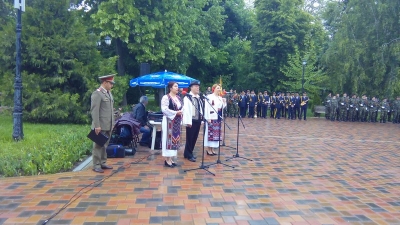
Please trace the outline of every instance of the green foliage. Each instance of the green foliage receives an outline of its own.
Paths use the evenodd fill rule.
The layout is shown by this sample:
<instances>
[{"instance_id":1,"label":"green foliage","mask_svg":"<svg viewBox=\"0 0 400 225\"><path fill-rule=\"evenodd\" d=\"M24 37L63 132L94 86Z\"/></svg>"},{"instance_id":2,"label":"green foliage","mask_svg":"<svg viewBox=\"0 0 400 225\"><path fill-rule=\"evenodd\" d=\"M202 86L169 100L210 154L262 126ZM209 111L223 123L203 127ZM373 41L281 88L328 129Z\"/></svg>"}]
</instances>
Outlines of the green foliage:
<instances>
[{"instance_id":1,"label":"green foliage","mask_svg":"<svg viewBox=\"0 0 400 225\"><path fill-rule=\"evenodd\" d=\"M367 94L368 96L393 97L400 94L400 75L399 71L400 65L400 38L400 32L398 28L400 25L399 14L400 2L395 0L383 1L369 1L359 1L331 2L327 7L323 15L326 24L332 38L329 43L329 47L324 54L322 60L331 79L330 81L331 89L337 92L341 92L354 93L359 95L363 94Z\"/></svg>"},{"instance_id":2,"label":"green foliage","mask_svg":"<svg viewBox=\"0 0 400 225\"><path fill-rule=\"evenodd\" d=\"M68 11L69 0L51 0L47 1L33 0L27 4L25 13L23 13L22 22L23 26L22 39L23 47L22 51L23 91L24 117L29 121L53 123L88 123L87 110L90 106L90 92L94 90L92 84L97 81L97 77L113 71L115 64L115 59L103 59L96 48L96 43L89 36L86 27L81 23L81 19L76 11ZM13 56L15 48L13 43L15 39L11 31L15 25L12 21L2 26L1 33L7 35L1 44L4 49L0 50L0 60L5 69L0 69L0 76L6 81L2 93L5 105L12 105L13 95L13 78L12 72L15 64Z\"/></svg>"},{"instance_id":3,"label":"green foliage","mask_svg":"<svg viewBox=\"0 0 400 225\"><path fill-rule=\"evenodd\" d=\"M295 54L289 56L288 65L282 68L282 73L285 74L286 80L280 80L280 84L278 87L279 90L291 91L292 92L301 92L302 85L303 81L303 66L302 64L303 60L300 55L297 49ZM309 53L305 59L308 59L304 68L304 90L310 94L315 95L319 95L324 88L327 89L324 86L328 78L324 71L318 67L315 55Z\"/></svg>"},{"instance_id":4,"label":"green foliage","mask_svg":"<svg viewBox=\"0 0 400 225\"><path fill-rule=\"evenodd\" d=\"M262 81L266 89L273 90L279 85L279 80L285 80L281 70L286 64L291 54L295 53L296 48L302 53L306 50L304 43L307 35L311 29L311 16L307 13L301 10L302 1L284 0L255 0L255 6L257 19L257 23L253 30L253 38L252 42L253 46L254 55L255 72L263 74L264 78Z\"/></svg>"},{"instance_id":5,"label":"green foliage","mask_svg":"<svg viewBox=\"0 0 400 225\"><path fill-rule=\"evenodd\" d=\"M12 118L8 115L0 114L0 142L2 146L0 149L0 176L19 176L58 173L71 170L76 162L81 161L91 152L91 144L90 140L86 138L89 128L88 126L76 125L51 125L24 123L24 130L25 138L21 141L15 143L12 139Z\"/></svg>"}]
</instances>

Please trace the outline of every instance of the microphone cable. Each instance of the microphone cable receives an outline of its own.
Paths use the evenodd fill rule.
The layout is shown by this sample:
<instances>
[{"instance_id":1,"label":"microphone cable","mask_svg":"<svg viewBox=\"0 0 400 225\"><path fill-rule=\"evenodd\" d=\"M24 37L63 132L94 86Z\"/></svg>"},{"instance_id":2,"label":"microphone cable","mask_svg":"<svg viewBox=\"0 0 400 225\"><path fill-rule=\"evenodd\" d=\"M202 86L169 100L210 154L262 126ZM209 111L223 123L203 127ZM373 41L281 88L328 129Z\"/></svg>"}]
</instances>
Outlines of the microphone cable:
<instances>
[{"instance_id":1,"label":"microphone cable","mask_svg":"<svg viewBox=\"0 0 400 225\"><path fill-rule=\"evenodd\" d=\"M42 223L42 225L46 225L49 221L55 217L62 211L67 208L67 207L78 199L84 194L90 191L94 188L98 186L106 180L114 175L119 172L129 168L134 164L137 164L151 156L157 154L150 154L131 163L127 163L119 167L110 174L106 176L99 180L97 180L87 185L81 189L70 198L67 203L64 204L57 212L52 215ZM87 188L89 188L89 189L83 192L82 191ZM80 194L80 195L77 194L81 193Z\"/></svg>"}]
</instances>

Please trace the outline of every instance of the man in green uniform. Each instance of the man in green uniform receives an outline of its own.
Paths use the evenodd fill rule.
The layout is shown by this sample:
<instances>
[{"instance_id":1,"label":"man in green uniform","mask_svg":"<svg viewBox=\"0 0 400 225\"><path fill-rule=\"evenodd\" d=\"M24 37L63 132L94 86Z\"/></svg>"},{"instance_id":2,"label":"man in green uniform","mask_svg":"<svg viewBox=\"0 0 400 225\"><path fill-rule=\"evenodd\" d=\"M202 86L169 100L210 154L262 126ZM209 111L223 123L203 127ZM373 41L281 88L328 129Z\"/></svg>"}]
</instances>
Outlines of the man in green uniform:
<instances>
[{"instance_id":1,"label":"man in green uniform","mask_svg":"<svg viewBox=\"0 0 400 225\"><path fill-rule=\"evenodd\" d=\"M334 95L331 100L330 103L331 112L330 117L331 121L335 121L335 117L339 116L336 113L336 112L338 108L338 98L337 100L336 95Z\"/></svg>"},{"instance_id":2,"label":"man in green uniform","mask_svg":"<svg viewBox=\"0 0 400 225\"><path fill-rule=\"evenodd\" d=\"M329 121L331 114L330 116L331 112L331 103L332 95L330 92L327 97L325 99L325 115L326 119L328 119Z\"/></svg>"},{"instance_id":3,"label":"man in green uniform","mask_svg":"<svg viewBox=\"0 0 400 225\"><path fill-rule=\"evenodd\" d=\"M107 158L106 149L108 145L113 127L114 123L114 119L113 104L114 102L113 97L110 91L114 84L114 75L106 75L99 78L101 82L101 86L91 94L91 109L92 123L91 128L94 129L96 134L102 133L109 137L109 138L105 145L101 146L93 142L92 158L93 156L93 171L100 173L104 173L104 169L112 169L113 167L106 165Z\"/></svg>"},{"instance_id":4,"label":"man in green uniform","mask_svg":"<svg viewBox=\"0 0 400 225\"><path fill-rule=\"evenodd\" d=\"M380 123L386 123L386 122L388 119L388 112L390 111L390 107L389 103L388 103L386 98L381 102L380 107L381 112L380 119Z\"/></svg>"},{"instance_id":5,"label":"man in green uniform","mask_svg":"<svg viewBox=\"0 0 400 225\"><path fill-rule=\"evenodd\" d=\"M339 104L339 115L340 121L347 121L348 102L348 98L346 93L345 92L341 98L340 97Z\"/></svg>"},{"instance_id":6,"label":"man in green uniform","mask_svg":"<svg viewBox=\"0 0 400 225\"><path fill-rule=\"evenodd\" d=\"M378 109L378 103L375 97L373 97L371 101L369 103L369 118L368 122L376 122L376 117Z\"/></svg>"},{"instance_id":7,"label":"man in green uniform","mask_svg":"<svg viewBox=\"0 0 400 225\"><path fill-rule=\"evenodd\" d=\"M356 112L357 102L358 104L356 97L355 93L349 101L349 106L348 104L349 111L348 109L349 114L348 119L350 122L355 122L356 118Z\"/></svg>"}]
</instances>

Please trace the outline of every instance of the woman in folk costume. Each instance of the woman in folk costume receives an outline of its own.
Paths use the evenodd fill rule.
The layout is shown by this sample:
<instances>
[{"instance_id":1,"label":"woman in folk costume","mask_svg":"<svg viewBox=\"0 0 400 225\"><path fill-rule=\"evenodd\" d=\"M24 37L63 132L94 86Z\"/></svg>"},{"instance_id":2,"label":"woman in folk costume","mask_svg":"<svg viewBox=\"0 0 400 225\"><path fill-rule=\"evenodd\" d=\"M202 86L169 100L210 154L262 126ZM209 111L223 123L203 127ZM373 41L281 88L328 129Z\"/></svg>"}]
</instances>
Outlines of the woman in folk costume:
<instances>
[{"instance_id":1,"label":"woman in folk costume","mask_svg":"<svg viewBox=\"0 0 400 225\"><path fill-rule=\"evenodd\" d=\"M178 84L172 81L168 83L168 94L163 96L161 102L161 109L163 113L162 128L162 155L165 159L164 165L168 167L172 167L176 166L176 165L171 158L177 156L177 152L180 146L181 127L183 102L178 95Z\"/></svg>"},{"instance_id":2,"label":"woman in folk costume","mask_svg":"<svg viewBox=\"0 0 400 225\"><path fill-rule=\"evenodd\" d=\"M221 131L221 121L222 111L225 106L226 108L226 99L224 99L220 96L221 88L220 84L214 84L212 87L212 94L207 95L208 101L206 98L204 113L204 117L207 121L206 125L204 142L204 146L208 146L207 155L217 155L214 148L218 148L221 140L222 140Z\"/></svg>"}]
</instances>

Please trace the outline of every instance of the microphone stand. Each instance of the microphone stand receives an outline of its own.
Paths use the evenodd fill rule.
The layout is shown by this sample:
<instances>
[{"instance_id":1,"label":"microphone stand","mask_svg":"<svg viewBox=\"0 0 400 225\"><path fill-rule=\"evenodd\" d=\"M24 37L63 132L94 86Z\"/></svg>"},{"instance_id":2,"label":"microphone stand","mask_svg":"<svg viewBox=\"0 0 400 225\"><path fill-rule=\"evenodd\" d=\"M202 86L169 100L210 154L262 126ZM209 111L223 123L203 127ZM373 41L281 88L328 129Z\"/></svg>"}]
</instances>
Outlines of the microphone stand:
<instances>
[{"instance_id":1,"label":"microphone stand","mask_svg":"<svg viewBox=\"0 0 400 225\"><path fill-rule=\"evenodd\" d=\"M244 129L245 129L245 127L240 115L238 116L237 129L237 145L236 150L237 150L235 155L233 155L233 157L226 158L225 162L226 161L227 161L234 158L240 158L245 159L250 161L254 161L253 160L248 158L242 157L239 155L238 151L239 147L238 149L239 143L239 120L240 120Z\"/></svg>"},{"instance_id":2,"label":"microphone stand","mask_svg":"<svg viewBox=\"0 0 400 225\"><path fill-rule=\"evenodd\" d=\"M207 167L218 164L221 164L228 167L234 168L234 166L232 166L222 163L220 159L220 155L221 151L220 152L221 146L220 142L221 130L221 124L223 121L225 126L226 125L230 130L230 128L225 122L219 113L215 109L208 101L208 98L205 98L205 99L212 109L216 112L217 112L218 117L221 119L221 123L219 125L219 135L218 140L219 138L218 145L218 158L216 162L216 163L209 164ZM204 139L203 141L203 146L204 144ZM206 138L205 136L204 138ZM222 109L223 111L223 108ZM205 128L204 129L205 131Z\"/></svg>"},{"instance_id":3,"label":"microphone stand","mask_svg":"<svg viewBox=\"0 0 400 225\"><path fill-rule=\"evenodd\" d=\"M221 146L228 147L226 148L236 149L236 148L229 146L225 145L225 135L226 137L225 133L225 129L226 131L225 124L227 123L224 123L224 133L222 142ZM223 112L222 110L222 114L224 115ZM222 117L224 118L225 116Z\"/></svg>"},{"instance_id":4,"label":"microphone stand","mask_svg":"<svg viewBox=\"0 0 400 225\"><path fill-rule=\"evenodd\" d=\"M205 131L205 123L207 122L203 116L203 117L202 121L204 122L203 127L203 143L202 154L202 158L200 166L197 168L185 170L183 171L185 172L189 171L202 169L215 176L215 174L209 171L207 166L204 165L204 157L205 149L204 145ZM200 116L201 115L200 111L195 105L191 99L193 97L190 97L190 100L193 105L198 112ZM203 113L204 115L204 105L205 105L204 103L202 109L203 109ZM201 101L201 99L198 100ZM189 96L191 95L186 95Z\"/></svg>"}]
</instances>

